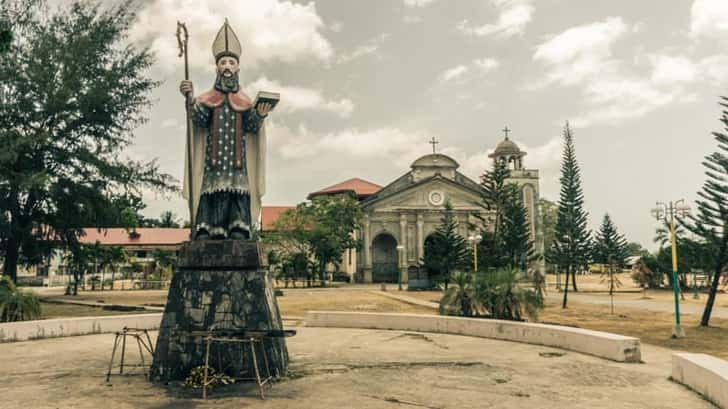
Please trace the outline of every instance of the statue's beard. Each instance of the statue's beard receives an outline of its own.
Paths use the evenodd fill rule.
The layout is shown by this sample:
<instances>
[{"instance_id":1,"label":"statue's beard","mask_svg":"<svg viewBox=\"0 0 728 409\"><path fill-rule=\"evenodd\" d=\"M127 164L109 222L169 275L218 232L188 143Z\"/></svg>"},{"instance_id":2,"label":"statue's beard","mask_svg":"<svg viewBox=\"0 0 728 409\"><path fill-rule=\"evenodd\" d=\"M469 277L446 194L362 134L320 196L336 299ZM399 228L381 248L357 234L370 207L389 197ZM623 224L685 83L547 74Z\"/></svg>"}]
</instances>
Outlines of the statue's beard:
<instances>
[{"instance_id":1,"label":"statue's beard","mask_svg":"<svg viewBox=\"0 0 728 409\"><path fill-rule=\"evenodd\" d=\"M229 76L223 75L223 72L218 72L215 84L215 88L225 93L237 92L239 88L239 80L238 73L236 72Z\"/></svg>"}]
</instances>

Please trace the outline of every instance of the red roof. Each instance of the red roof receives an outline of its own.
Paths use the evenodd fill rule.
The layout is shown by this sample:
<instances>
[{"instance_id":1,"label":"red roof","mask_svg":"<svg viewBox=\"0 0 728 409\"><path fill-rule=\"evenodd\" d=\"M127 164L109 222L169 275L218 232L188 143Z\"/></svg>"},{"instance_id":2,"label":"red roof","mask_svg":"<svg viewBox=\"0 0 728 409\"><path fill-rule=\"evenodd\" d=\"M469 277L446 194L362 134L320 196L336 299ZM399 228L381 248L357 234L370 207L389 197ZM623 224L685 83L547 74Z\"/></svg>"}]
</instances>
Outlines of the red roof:
<instances>
[{"instance_id":1,"label":"red roof","mask_svg":"<svg viewBox=\"0 0 728 409\"><path fill-rule=\"evenodd\" d=\"M326 195L348 192L354 192L360 200L370 196L378 192L383 187L374 183L358 178L353 178L343 182L327 187L316 192L310 193L308 197L310 199L315 196Z\"/></svg>"},{"instance_id":2,"label":"red roof","mask_svg":"<svg viewBox=\"0 0 728 409\"><path fill-rule=\"evenodd\" d=\"M80 242L86 244L93 244L97 241L104 245L117 245L121 246L138 245L178 245L190 239L190 228L136 228L135 230L138 236L130 237L129 232L123 228L108 228L99 230L95 228L84 228L85 235L80 238Z\"/></svg>"},{"instance_id":3,"label":"red roof","mask_svg":"<svg viewBox=\"0 0 728 409\"><path fill-rule=\"evenodd\" d=\"M262 228L263 231L269 231L273 230L273 224L277 221L281 214L288 210L297 208L294 206L263 206L261 210Z\"/></svg>"}]
</instances>

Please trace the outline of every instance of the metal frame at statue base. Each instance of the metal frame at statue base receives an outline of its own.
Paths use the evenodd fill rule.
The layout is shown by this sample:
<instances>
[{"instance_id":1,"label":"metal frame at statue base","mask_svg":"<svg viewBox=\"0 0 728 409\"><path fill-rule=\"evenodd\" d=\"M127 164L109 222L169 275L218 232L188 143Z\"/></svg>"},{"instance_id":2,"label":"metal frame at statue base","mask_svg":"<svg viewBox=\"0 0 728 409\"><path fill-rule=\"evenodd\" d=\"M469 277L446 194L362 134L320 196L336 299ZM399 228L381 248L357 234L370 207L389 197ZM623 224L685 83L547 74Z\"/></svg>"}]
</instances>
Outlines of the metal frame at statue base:
<instances>
[{"instance_id":1,"label":"metal frame at statue base","mask_svg":"<svg viewBox=\"0 0 728 409\"><path fill-rule=\"evenodd\" d=\"M119 375L123 374L124 367L141 367L146 378L149 379L149 369L144 359L144 349L150 354L149 364L151 364L154 353L154 347L147 329L130 328L124 327L121 332L116 332L114 343L105 382L109 382L112 371L114 368L114 360L119 343L121 342L121 351L119 369ZM125 364L126 350L126 341L127 337L132 337L136 340L139 352L141 364Z\"/></svg>"},{"instance_id":2,"label":"metal frame at statue base","mask_svg":"<svg viewBox=\"0 0 728 409\"><path fill-rule=\"evenodd\" d=\"M253 365L254 377L231 377L236 381L256 381L259 389L261 399L265 400L264 385L271 385L277 375L271 373L269 362L265 349L265 340L270 340L272 343L273 336L270 336L270 331L251 331L241 330L240 334L235 334L215 335L215 330L209 331L176 331L177 335L196 337L202 337L205 343L205 355L203 368L204 372L202 386L202 398L207 400L208 388L214 381L209 378L210 360L210 353L212 344L216 343L221 344L240 344L241 350L241 363L245 358L244 349L246 344L249 345ZM261 377L261 370L260 363L256 349L256 345L259 345L262 356L265 369L265 376ZM286 337L295 335L295 331L289 330L285 331L281 331L281 336ZM226 368L217 368L219 373L224 373Z\"/></svg>"}]
</instances>

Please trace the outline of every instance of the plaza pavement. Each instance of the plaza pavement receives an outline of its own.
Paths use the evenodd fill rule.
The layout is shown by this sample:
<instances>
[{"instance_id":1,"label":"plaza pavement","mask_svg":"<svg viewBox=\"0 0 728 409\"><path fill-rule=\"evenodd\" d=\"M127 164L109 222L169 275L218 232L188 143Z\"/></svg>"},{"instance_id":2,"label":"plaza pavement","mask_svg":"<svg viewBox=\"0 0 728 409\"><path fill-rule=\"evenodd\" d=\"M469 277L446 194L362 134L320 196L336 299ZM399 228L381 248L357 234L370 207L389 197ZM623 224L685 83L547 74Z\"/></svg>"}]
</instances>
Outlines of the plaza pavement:
<instances>
[{"instance_id":1,"label":"plaza pavement","mask_svg":"<svg viewBox=\"0 0 728 409\"><path fill-rule=\"evenodd\" d=\"M461 336L373 330L330 329L298 327L298 335L289 339L289 349L292 359L289 378L267 390L268 400L260 401L251 385L237 385L214 391L208 401L199 400L199 391L189 392L175 385L167 387L148 384L140 374L112 376L111 384L105 384L104 379L114 335L107 334L0 344L0 354L3 358L0 387L3 408L121 408L160 409L183 408L315 408L319 409L360 408L525 408L683 408L701 409L714 407L693 392L667 379L670 373L670 351L645 345L643 352L644 364L622 364L576 353L545 347ZM126 359L133 362L137 356L131 355Z\"/></svg>"}]
</instances>

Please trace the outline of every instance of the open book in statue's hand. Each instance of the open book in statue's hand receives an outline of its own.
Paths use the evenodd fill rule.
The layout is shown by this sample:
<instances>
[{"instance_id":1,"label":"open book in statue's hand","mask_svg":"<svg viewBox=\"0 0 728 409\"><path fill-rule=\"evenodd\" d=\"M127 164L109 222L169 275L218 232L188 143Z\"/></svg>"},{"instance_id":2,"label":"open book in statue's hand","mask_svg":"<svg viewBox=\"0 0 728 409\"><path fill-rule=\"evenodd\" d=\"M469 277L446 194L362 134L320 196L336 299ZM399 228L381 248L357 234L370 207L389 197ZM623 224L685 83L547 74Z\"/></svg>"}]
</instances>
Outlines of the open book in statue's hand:
<instances>
[{"instance_id":1,"label":"open book in statue's hand","mask_svg":"<svg viewBox=\"0 0 728 409\"><path fill-rule=\"evenodd\" d=\"M272 111L280 100L280 94L276 93L263 91L259 91L254 101L253 106L257 109L261 103L267 103L271 105L269 111Z\"/></svg>"}]
</instances>

